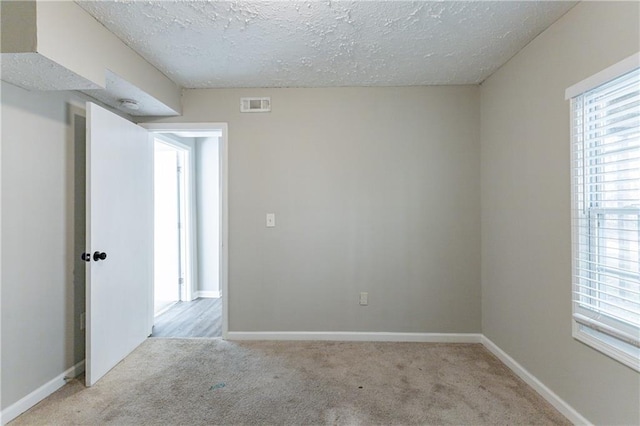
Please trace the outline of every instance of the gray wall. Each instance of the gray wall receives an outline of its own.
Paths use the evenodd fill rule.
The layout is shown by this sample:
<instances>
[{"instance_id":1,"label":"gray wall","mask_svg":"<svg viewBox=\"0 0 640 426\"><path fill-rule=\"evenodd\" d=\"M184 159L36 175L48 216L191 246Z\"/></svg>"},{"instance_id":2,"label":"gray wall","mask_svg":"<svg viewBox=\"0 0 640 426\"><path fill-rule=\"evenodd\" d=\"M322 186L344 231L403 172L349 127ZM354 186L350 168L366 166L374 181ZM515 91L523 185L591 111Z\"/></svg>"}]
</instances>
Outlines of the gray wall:
<instances>
[{"instance_id":1,"label":"gray wall","mask_svg":"<svg viewBox=\"0 0 640 426\"><path fill-rule=\"evenodd\" d=\"M483 310L481 331L590 420L597 423L639 424L640 375L571 338L568 108L563 89L638 50L638 3L580 3L478 88L460 87L215 90L188 90L184 95L185 116L164 121L229 122L230 196L230 330L237 331L270 330L480 332L480 298ZM76 296L73 285L73 145L66 108L72 94L28 92L2 83L2 307L2 405L3 409L78 362ZM239 114L239 96L272 96L272 114ZM267 229L264 225L266 212L276 212L277 228ZM358 292L370 292L370 307L357 306ZM482 226L482 299L480 292L480 217ZM33 258L35 251L49 255Z\"/></svg>"},{"instance_id":2,"label":"gray wall","mask_svg":"<svg viewBox=\"0 0 640 426\"><path fill-rule=\"evenodd\" d=\"M220 200L219 159L219 137L208 137L206 138L197 138L196 150L197 214L198 222L197 226L198 244L198 291L203 292L209 296L220 293L219 279L220 235Z\"/></svg>"},{"instance_id":3,"label":"gray wall","mask_svg":"<svg viewBox=\"0 0 640 426\"><path fill-rule=\"evenodd\" d=\"M2 408L5 408L63 372L84 358L83 334L79 329L79 316L83 309L84 289L75 289L73 276L74 260L74 190L74 145L70 122L69 100L79 98L68 93L29 92L2 82L2 192L2 222L1 226L2 262L1 284L2 288L1 325Z\"/></svg>"},{"instance_id":4,"label":"gray wall","mask_svg":"<svg viewBox=\"0 0 640 426\"><path fill-rule=\"evenodd\" d=\"M12 53L35 52L37 45L36 22L36 1L4 1L0 3L0 28L2 32L0 39L0 49L2 53Z\"/></svg>"},{"instance_id":5,"label":"gray wall","mask_svg":"<svg viewBox=\"0 0 640 426\"><path fill-rule=\"evenodd\" d=\"M569 102L564 100L564 89L640 50L639 3L600 3L582 2L525 48L483 84L481 90L482 192L482 329L484 334L591 421L598 424L640 424L640 375L624 366L571 338L571 278Z\"/></svg>"},{"instance_id":6,"label":"gray wall","mask_svg":"<svg viewBox=\"0 0 640 426\"><path fill-rule=\"evenodd\" d=\"M165 122L227 122L229 126L229 158L230 258L229 291L230 331L311 331L480 332L479 121L479 88L474 86L449 87L213 90L187 90L184 94L184 115ZM272 96L272 113L239 114L240 96ZM275 212L277 228L265 228L265 213ZM369 292L369 307L358 306L358 293Z\"/></svg>"}]
</instances>

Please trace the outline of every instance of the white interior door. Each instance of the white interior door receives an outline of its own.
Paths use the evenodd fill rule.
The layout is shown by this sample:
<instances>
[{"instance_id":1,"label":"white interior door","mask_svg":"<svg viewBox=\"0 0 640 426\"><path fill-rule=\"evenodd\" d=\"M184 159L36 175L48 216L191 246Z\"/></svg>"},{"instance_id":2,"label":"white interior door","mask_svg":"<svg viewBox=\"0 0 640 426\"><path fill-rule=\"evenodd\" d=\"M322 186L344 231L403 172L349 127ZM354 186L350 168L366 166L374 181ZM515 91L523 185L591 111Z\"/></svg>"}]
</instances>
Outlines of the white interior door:
<instances>
[{"instance_id":1,"label":"white interior door","mask_svg":"<svg viewBox=\"0 0 640 426\"><path fill-rule=\"evenodd\" d=\"M148 337L152 328L153 288L153 143L148 131L92 103L87 103L87 253L90 258L87 264L86 385L91 386ZM106 258L100 259L102 253L106 254Z\"/></svg>"}]
</instances>

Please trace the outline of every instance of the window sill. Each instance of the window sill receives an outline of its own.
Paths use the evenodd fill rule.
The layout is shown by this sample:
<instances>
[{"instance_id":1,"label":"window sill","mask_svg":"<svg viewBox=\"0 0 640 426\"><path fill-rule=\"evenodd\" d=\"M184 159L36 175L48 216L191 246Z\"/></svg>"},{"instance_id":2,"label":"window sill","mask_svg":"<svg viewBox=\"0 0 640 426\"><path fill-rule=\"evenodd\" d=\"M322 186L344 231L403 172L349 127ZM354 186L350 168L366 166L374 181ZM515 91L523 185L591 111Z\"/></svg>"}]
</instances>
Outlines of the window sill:
<instances>
[{"instance_id":1,"label":"window sill","mask_svg":"<svg viewBox=\"0 0 640 426\"><path fill-rule=\"evenodd\" d=\"M634 370L640 373L640 348L628 344L620 341L614 338L589 328L574 321L573 324L573 337L577 340Z\"/></svg>"}]
</instances>

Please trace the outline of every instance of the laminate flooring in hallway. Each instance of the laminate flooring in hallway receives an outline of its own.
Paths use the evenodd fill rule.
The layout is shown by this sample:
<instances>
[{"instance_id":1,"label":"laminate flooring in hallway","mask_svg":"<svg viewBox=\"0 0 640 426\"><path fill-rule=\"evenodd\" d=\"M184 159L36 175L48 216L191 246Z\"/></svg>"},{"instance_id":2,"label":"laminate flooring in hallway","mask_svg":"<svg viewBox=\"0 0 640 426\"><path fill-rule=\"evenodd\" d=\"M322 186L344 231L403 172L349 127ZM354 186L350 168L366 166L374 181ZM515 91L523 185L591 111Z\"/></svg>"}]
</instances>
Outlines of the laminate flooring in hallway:
<instances>
[{"instance_id":1,"label":"laminate flooring in hallway","mask_svg":"<svg viewBox=\"0 0 640 426\"><path fill-rule=\"evenodd\" d=\"M152 337L201 337L210 338L221 337L222 333L221 328L221 318L222 306L220 298L198 298L190 302L178 302L172 307L164 313L155 318L155 320Z\"/></svg>"}]
</instances>

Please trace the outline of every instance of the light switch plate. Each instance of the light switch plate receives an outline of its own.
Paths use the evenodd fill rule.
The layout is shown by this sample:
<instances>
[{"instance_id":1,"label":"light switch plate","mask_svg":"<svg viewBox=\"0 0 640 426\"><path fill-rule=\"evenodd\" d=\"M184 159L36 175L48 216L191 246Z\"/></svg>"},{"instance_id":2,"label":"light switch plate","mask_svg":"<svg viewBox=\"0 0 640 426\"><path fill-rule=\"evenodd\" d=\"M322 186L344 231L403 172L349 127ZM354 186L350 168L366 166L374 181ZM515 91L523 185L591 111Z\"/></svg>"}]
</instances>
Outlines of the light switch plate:
<instances>
[{"instance_id":1,"label":"light switch plate","mask_svg":"<svg viewBox=\"0 0 640 426\"><path fill-rule=\"evenodd\" d=\"M275 227L275 213L267 213L266 216L266 227Z\"/></svg>"}]
</instances>

